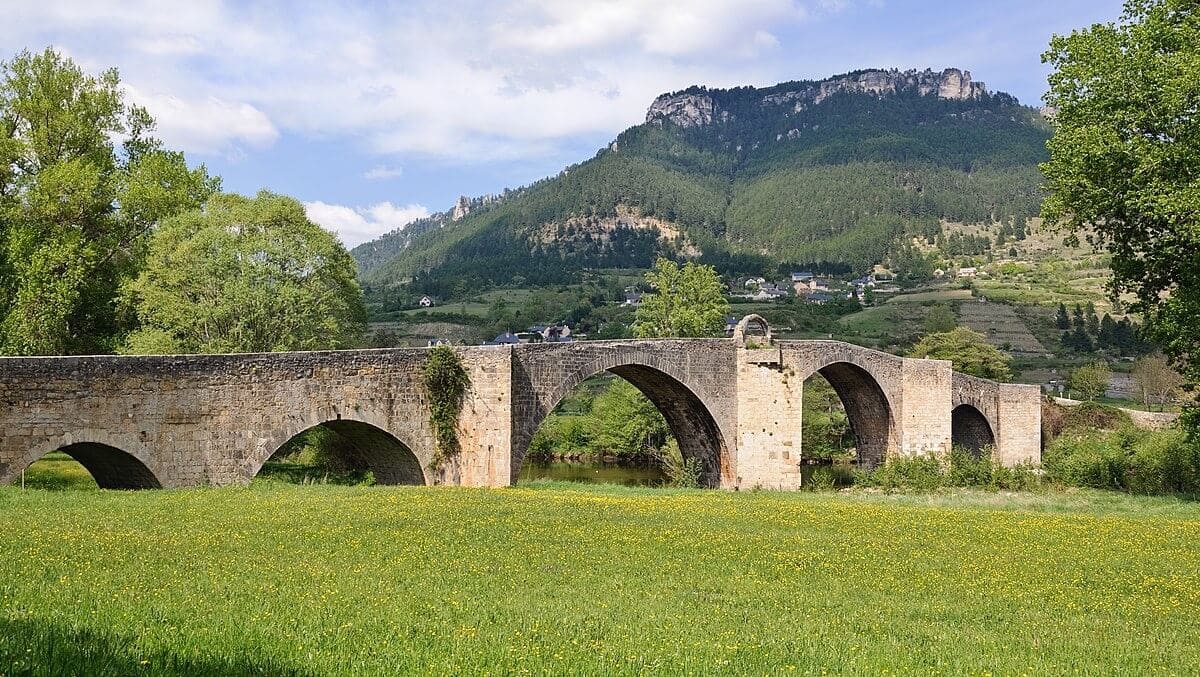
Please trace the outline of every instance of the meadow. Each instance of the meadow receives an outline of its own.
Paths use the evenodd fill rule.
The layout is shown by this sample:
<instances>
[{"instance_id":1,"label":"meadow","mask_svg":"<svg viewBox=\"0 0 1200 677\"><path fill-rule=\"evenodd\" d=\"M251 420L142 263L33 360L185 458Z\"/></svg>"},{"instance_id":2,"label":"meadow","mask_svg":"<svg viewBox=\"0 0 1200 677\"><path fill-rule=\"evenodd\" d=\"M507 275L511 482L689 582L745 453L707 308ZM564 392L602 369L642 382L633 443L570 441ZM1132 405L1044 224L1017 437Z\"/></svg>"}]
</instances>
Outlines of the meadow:
<instances>
[{"instance_id":1,"label":"meadow","mask_svg":"<svg viewBox=\"0 0 1200 677\"><path fill-rule=\"evenodd\" d=\"M935 673L1189 673L1200 671L1200 503L1084 491L1016 495L975 491L944 492L931 496L700 491L536 484L500 490L289 485L261 480L251 487L140 492L0 490L0 674L200 674L561 673L565 674L858 672Z\"/></svg>"}]
</instances>

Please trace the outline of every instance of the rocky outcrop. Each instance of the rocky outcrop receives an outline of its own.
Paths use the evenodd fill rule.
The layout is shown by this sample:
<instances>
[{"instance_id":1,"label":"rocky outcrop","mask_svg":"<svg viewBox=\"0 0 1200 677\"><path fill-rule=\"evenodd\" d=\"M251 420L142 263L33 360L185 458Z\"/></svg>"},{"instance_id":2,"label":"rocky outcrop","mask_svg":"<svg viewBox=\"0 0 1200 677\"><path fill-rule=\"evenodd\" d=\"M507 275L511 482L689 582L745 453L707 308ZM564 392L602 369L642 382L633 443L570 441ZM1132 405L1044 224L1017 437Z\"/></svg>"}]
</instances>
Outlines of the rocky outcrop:
<instances>
[{"instance_id":1,"label":"rocky outcrop","mask_svg":"<svg viewBox=\"0 0 1200 677\"><path fill-rule=\"evenodd\" d=\"M583 242L605 245L610 243L613 232L620 228L656 231L659 239L666 244L673 245L680 255L693 259L702 255L702 250L689 238L685 229L678 224L656 217L643 215L639 209L622 204L617 204L614 216L600 217L571 217L562 222L552 221L542 223L531 235L531 239L541 245Z\"/></svg>"},{"instance_id":2,"label":"rocky outcrop","mask_svg":"<svg viewBox=\"0 0 1200 677\"><path fill-rule=\"evenodd\" d=\"M877 96L890 95L906 91L913 91L923 96L933 94L943 99L965 100L978 98L988 93L984 83L973 81L969 71L949 68L939 72L929 70L864 70L800 86L792 90L774 93L763 97L762 105L794 104L796 111L802 110L809 105L819 104L833 94L844 92L873 94Z\"/></svg>"},{"instance_id":3,"label":"rocky outcrop","mask_svg":"<svg viewBox=\"0 0 1200 677\"><path fill-rule=\"evenodd\" d=\"M471 210L471 202L469 198L465 196L460 196L452 210L451 217L451 221L458 221L467 215Z\"/></svg>"},{"instance_id":4,"label":"rocky outcrop","mask_svg":"<svg viewBox=\"0 0 1200 677\"><path fill-rule=\"evenodd\" d=\"M662 125L664 120L668 120L679 126L684 128L707 125L713 122L716 110L715 104L711 96L705 94L686 93L682 94L668 94L657 97L648 110L645 122Z\"/></svg>"},{"instance_id":5,"label":"rocky outcrop","mask_svg":"<svg viewBox=\"0 0 1200 677\"><path fill-rule=\"evenodd\" d=\"M970 72L954 68L948 68L938 72L930 69L920 70L874 69L858 71L814 82L796 83L792 86L783 85L772 88L760 98L763 106L790 105L797 111L819 104L832 95L844 92L870 94L881 96L893 95L903 92L914 92L922 96L934 95L942 99L957 100L968 100L980 98L988 93L984 83L973 81ZM660 125L669 122L684 128L699 127L732 119L728 110L722 110L722 97L730 93L723 90L708 90L694 88L683 92L661 95L655 99L646 114L646 123Z\"/></svg>"}]
</instances>

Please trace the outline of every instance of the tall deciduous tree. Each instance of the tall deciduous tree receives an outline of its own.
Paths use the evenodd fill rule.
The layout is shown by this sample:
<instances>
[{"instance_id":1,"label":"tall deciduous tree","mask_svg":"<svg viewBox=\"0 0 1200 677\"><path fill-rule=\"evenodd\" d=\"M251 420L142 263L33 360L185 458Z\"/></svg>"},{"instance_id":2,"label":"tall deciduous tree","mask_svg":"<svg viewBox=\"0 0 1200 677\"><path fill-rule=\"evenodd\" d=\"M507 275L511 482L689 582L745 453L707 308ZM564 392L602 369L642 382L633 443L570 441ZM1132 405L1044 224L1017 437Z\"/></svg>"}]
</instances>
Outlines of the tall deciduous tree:
<instances>
[{"instance_id":1,"label":"tall deciduous tree","mask_svg":"<svg viewBox=\"0 0 1200 677\"><path fill-rule=\"evenodd\" d=\"M1182 383L1182 378L1161 355L1153 354L1138 359L1133 368L1131 374L1142 395L1143 402L1148 408L1153 404L1158 404L1160 411L1164 410L1166 405L1174 399L1177 394Z\"/></svg>"},{"instance_id":2,"label":"tall deciduous tree","mask_svg":"<svg viewBox=\"0 0 1200 677\"><path fill-rule=\"evenodd\" d=\"M1094 228L1094 240L1112 251L1112 293L1132 292L1139 300L1135 309L1145 314L1155 337L1191 382L1200 379L1200 270L1195 257L1200 245L1200 6L1192 0L1128 0L1120 23L1102 24L1053 39L1043 59L1054 67L1046 102L1055 110L1049 161L1042 166L1050 192L1042 211L1047 218L1076 229ZM1200 431L1200 418L1192 408L1192 431Z\"/></svg>"},{"instance_id":3,"label":"tall deciduous tree","mask_svg":"<svg viewBox=\"0 0 1200 677\"><path fill-rule=\"evenodd\" d=\"M352 348L361 345L366 314L353 260L334 236L308 220L301 204L293 199L262 191L255 199L225 193L211 198L204 209L189 212L164 221L151 240L145 268L125 291L142 324L126 339L122 350L131 353L215 353Z\"/></svg>"},{"instance_id":4,"label":"tall deciduous tree","mask_svg":"<svg viewBox=\"0 0 1200 677\"><path fill-rule=\"evenodd\" d=\"M955 370L963 373L1001 381L1011 379L1010 358L988 342L983 334L965 327L958 327L948 332L929 334L916 343L909 353L910 357L941 359L951 361Z\"/></svg>"},{"instance_id":5,"label":"tall deciduous tree","mask_svg":"<svg viewBox=\"0 0 1200 677\"><path fill-rule=\"evenodd\" d=\"M125 103L115 69L93 77L50 48L37 55L25 52L0 66L0 351L15 354L43 354L109 351L121 327L115 300L120 282L132 274L141 256L146 234L160 219L201 205L220 185L202 166L189 170L181 153L167 151L150 135L155 124L145 109ZM112 139L125 139L119 150Z\"/></svg>"},{"instance_id":6,"label":"tall deciduous tree","mask_svg":"<svg viewBox=\"0 0 1200 677\"><path fill-rule=\"evenodd\" d=\"M635 335L642 338L673 337L703 337L720 335L725 326L725 318L729 308L719 277L713 268L689 262L682 266L672 261L660 258L652 271L646 273L646 279L655 292L645 295L636 313L634 328Z\"/></svg>"}]
</instances>

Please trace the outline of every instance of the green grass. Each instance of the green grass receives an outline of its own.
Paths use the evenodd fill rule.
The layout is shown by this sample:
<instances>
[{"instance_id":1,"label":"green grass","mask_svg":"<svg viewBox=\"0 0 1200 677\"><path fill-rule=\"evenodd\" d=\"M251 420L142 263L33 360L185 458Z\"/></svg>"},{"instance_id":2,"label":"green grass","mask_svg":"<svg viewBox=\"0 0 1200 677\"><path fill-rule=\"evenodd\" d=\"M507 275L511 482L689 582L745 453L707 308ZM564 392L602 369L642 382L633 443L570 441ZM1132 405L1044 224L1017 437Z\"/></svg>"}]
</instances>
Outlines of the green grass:
<instances>
[{"instance_id":1,"label":"green grass","mask_svg":"<svg viewBox=\"0 0 1200 677\"><path fill-rule=\"evenodd\" d=\"M740 672L1065 673L1195 672L1200 668L1194 616L1200 602L1200 510L1190 503L1085 492L1010 497L979 492L890 497L857 490L847 495L587 488L551 484L502 490L266 485L241 488L139 492L0 491L0 674L250 673L331 674L530 672L579 674Z\"/></svg>"},{"instance_id":2,"label":"green grass","mask_svg":"<svg viewBox=\"0 0 1200 677\"><path fill-rule=\"evenodd\" d=\"M80 464L64 452L52 452L46 454L27 468L24 474L24 484L27 488L59 491L63 490L98 489L98 486L91 474ZM22 481L19 477L13 484L20 486Z\"/></svg>"}]
</instances>

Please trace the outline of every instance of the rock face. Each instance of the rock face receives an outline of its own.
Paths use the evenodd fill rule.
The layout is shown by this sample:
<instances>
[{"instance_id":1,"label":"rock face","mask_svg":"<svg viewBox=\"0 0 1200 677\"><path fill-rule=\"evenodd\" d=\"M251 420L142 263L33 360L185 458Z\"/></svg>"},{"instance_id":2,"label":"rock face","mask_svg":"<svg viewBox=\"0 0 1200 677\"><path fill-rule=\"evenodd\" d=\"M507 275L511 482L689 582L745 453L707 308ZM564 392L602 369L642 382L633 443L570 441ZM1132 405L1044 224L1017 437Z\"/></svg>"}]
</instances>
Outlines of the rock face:
<instances>
[{"instance_id":1,"label":"rock face","mask_svg":"<svg viewBox=\"0 0 1200 677\"><path fill-rule=\"evenodd\" d=\"M893 95L902 92L915 92L921 96L934 95L942 99L965 100L980 98L988 93L984 83L972 81L970 72L954 68L948 68L938 72L928 69L922 70L872 69L836 76L817 82L796 83L793 87L772 87L772 93L764 95L761 100L762 105L792 105L796 111L818 104L834 94L842 92L873 94L877 96ZM720 110L719 101L710 92L691 92L657 96L647 113L645 122L661 125L667 120L683 128L702 126L729 119L729 112Z\"/></svg>"},{"instance_id":2,"label":"rock face","mask_svg":"<svg viewBox=\"0 0 1200 677\"><path fill-rule=\"evenodd\" d=\"M471 201L465 196L460 196L452 210L451 219L453 221L457 221L463 218L471 211Z\"/></svg>"},{"instance_id":3,"label":"rock face","mask_svg":"<svg viewBox=\"0 0 1200 677\"><path fill-rule=\"evenodd\" d=\"M683 128L710 124L713 120L716 107L712 98L705 94L680 94L678 95L662 95L656 98L647 113L646 122L661 125L665 119Z\"/></svg>"}]
</instances>

